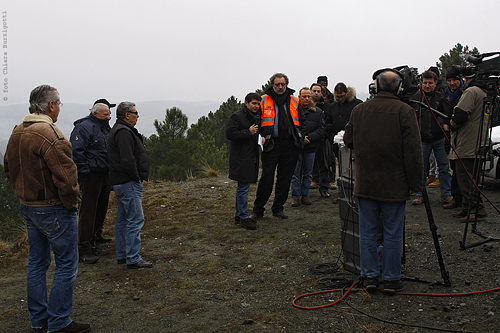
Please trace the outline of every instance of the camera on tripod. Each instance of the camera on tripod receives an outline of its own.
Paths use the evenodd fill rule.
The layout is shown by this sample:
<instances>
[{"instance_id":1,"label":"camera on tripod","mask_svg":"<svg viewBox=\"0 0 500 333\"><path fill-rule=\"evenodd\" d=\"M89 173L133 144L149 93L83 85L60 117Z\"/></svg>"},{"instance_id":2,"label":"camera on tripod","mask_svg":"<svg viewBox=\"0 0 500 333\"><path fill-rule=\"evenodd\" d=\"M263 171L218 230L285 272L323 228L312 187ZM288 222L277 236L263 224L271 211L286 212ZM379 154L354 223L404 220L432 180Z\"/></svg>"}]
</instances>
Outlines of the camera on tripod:
<instances>
[{"instance_id":1,"label":"camera on tripod","mask_svg":"<svg viewBox=\"0 0 500 333\"><path fill-rule=\"evenodd\" d=\"M495 79L500 80L500 52L492 52L476 56L468 55L465 57L466 61L474 65L471 66L465 66L453 65L452 68L458 72L456 73L466 76L476 75L476 78L480 80L483 79Z\"/></svg>"}]
</instances>

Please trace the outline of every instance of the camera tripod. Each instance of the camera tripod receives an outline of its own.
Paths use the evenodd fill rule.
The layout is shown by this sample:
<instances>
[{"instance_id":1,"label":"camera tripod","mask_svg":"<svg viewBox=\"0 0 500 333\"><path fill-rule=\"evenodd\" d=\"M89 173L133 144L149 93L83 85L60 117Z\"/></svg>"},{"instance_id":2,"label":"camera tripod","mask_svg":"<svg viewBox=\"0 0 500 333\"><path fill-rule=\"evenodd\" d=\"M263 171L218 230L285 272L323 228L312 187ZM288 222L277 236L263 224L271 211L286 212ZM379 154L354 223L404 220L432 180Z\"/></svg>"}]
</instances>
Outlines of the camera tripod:
<instances>
[{"instance_id":1,"label":"camera tripod","mask_svg":"<svg viewBox=\"0 0 500 333\"><path fill-rule=\"evenodd\" d=\"M472 175L468 175L472 181L469 190L469 196L466 221L463 238L460 244L460 250L463 250L484 244L490 241L500 241L500 238L489 236L477 230L477 222L479 206L481 199L480 195L484 195L481 189L483 188L486 168L486 162L487 158L492 157L491 142L491 124L495 109L494 108L495 100L498 94L498 82L494 79L486 79L486 85L487 95L484 97L480 122L480 126L477 137L474 162ZM466 241L469 223L472 223L472 233L484 238L481 241L466 245ZM500 213L497 207L485 196L486 200ZM472 210L474 210L474 220L470 219ZM484 140L484 132L489 132ZM498 113L500 110L496 110Z\"/></svg>"}]
</instances>

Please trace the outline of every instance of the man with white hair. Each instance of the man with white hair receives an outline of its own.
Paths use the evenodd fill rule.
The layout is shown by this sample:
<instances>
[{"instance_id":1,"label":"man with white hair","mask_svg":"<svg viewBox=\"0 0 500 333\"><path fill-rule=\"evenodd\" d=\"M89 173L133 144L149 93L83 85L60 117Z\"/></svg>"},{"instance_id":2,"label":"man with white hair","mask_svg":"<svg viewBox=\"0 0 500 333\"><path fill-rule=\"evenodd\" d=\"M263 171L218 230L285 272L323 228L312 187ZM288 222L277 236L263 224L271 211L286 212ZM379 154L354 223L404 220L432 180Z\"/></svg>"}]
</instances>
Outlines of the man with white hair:
<instances>
[{"instance_id":1,"label":"man with white hair","mask_svg":"<svg viewBox=\"0 0 500 333\"><path fill-rule=\"evenodd\" d=\"M97 244L112 241L102 237L102 230L108 206L110 191L107 143L107 138L110 130L109 121L111 117L110 109L117 104L111 104L105 99L99 99L94 104L89 115L74 122L74 128L70 137L70 142L72 143L73 159L78 169L78 178L81 194L81 200L79 214L79 254L80 262L87 263L94 263L98 261L98 256L109 254L109 250L102 248Z\"/></svg>"}]
</instances>

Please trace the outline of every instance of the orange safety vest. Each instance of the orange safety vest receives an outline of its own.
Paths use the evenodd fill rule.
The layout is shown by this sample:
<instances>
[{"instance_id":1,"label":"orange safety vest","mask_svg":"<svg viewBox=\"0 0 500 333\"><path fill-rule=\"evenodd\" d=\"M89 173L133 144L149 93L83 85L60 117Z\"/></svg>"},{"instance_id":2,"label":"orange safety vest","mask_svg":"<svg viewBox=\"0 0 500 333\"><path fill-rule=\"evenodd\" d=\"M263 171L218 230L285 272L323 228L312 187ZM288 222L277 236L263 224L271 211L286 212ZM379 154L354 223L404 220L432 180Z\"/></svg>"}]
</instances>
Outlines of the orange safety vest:
<instances>
[{"instance_id":1,"label":"orange safety vest","mask_svg":"<svg viewBox=\"0 0 500 333\"><path fill-rule=\"evenodd\" d=\"M262 96L261 104L262 114L261 119L262 119L261 123L261 127L272 127L274 124L275 114L276 116L275 110L275 106L274 102L270 96L269 98L267 94ZM290 109L289 111L294 124L297 128L299 126L298 107L298 101L290 94Z\"/></svg>"}]
</instances>

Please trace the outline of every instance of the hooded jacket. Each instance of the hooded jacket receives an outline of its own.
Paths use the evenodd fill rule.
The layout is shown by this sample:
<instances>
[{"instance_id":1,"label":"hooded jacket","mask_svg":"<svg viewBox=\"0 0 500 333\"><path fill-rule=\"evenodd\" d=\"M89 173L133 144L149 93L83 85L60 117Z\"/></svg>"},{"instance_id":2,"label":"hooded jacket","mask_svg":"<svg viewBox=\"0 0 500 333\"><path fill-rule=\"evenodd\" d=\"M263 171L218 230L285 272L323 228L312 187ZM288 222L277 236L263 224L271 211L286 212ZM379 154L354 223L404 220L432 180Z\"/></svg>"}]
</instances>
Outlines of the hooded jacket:
<instances>
[{"instance_id":1,"label":"hooded jacket","mask_svg":"<svg viewBox=\"0 0 500 333\"><path fill-rule=\"evenodd\" d=\"M22 124L15 127L9 140L4 158L4 170L22 204L29 206L54 206L62 203L66 209L77 212L79 189L77 181L77 168L72 158L72 149L71 144L54 124L49 116L42 114L31 114L24 117Z\"/></svg>"},{"instance_id":2,"label":"hooded jacket","mask_svg":"<svg viewBox=\"0 0 500 333\"><path fill-rule=\"evenodd\" d=\"M347 98L345 102L341 104L337 101L331 104L325 116L327 135L331 137L335 136L339 132L344 129L349 120L351 113L355 106L363 102L361 100L356 98L356 93L354 87L348 87Z\"/></svg>"}]
</instances>

